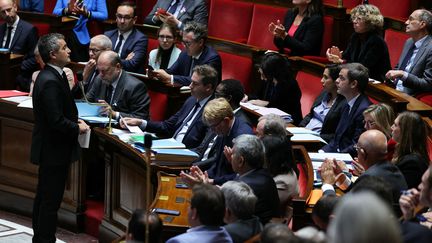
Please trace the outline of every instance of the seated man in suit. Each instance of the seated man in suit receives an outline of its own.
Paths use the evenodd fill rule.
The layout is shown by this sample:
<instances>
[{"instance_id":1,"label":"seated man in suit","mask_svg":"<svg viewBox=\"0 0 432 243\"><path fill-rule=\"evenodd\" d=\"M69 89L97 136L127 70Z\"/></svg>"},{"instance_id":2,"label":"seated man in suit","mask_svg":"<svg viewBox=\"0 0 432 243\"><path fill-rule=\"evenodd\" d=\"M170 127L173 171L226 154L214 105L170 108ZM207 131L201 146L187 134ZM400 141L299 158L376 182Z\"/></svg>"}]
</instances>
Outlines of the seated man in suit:
<instances>
[{"instance_id":1,"label":"seated man in suit","mask_svg":"<svg viewBox=\"0 0 432 243\"><path fill-rule=\"evenodd\" d=\"M97 63L97 68L100 72L94 83L94 84L87 94L87 99L91 102L99 102L107 105L105 108L101 109L101 112L107 115L111 114L114 119L118 119L121 117L135 117L143 119L149 119L149 111L150 99L148 94L146 85L141 81L122 70L121 61L118 54L112 51L105 51L100 54Z\"/></svg>"},{"instance_id":2,"label":"seated man in suit","mask_svg":"<svg viewBox=\"0 0 432 243\"><path fill-rule=\"evenodd\" d=\"M167 243L179 243L202 242L232 243L232 240L227 231L222 227L225 209L225 202L224 195L218 187L207 184L200 184L194 186L192 189L192 195L188 212L188 222L191 227L187 232L176 236L168 240Z\"/></svg>"},{"instance_id":3,"label":"seated man in suit","mask_svg":"<svg viewBox=\"0 0 432 243\"><path fill-rule=\"evenodd\" d=\"M0 25L0 44L1 48L9 49L11 53L20 54L24 55L24 58L21 64L21 71L16 80L17 84L22 91L29 91L31 82L31 78L34 71L38 70L38 65L36 62L34 55L34 50L38 40L37 29L31 24L19 18L17 14L17 6L14 0L0 0L0 18L6 22Z\"/></svg>"},{"instance_id":4,"label":"seated man in suit","mask_svg":"<svg viewBox=\"0 0 432 243\"><path fill-rule=\"evenodd\" d=\"M360 135L364 130L363 118L363 112L371 103L367 96L364 93L369 80L368 69L359 63L349 63L341 66L341 70L339 74L339 78L336 80L337 92L345 97L347 101L347 105L342 110L342 115L335 132L335 137L326 145L321 149L326 152L333 152L350 153L353 157L357 154L354 146Z\"/></svg>"},{"instance_id":5,"label":"seated man in suit","mask_svg":"<svg viewBox=\"0 0 432 243\"><path fill-rule=\"evenodd\" d=\"M387 151L387 140L385 135L381 131L375 130L368 130L361 135L356 145L356 149L358 153L358 163L364 167L365 171L356 181L356 183L369 176L373 176L382 178L392 186L393 200L396 204L401 192L401 191L407 189L407 185L404 177L397 167L386 159ZM351 189L353 183L343 171L348 171L343 161L337 162L333 159L328 159L321 165L321 175L323 182L322 190L324 194L335 194L333 184L336 184L341 189L345 191Z\"/></svg>"},{"instance_id":6,"label":"seated man in suit","mask_svg":"<svg viewBox=\"0 0 432 243\"><path fill-rule=\"evenodd\" d=\"M274 114L269 114L262 116L258 119L258 123L256 129L256 135L260 138L262 138L267 135L285 135L287 134L286 125L287 125L285 121L278 115Z\"/></svg>"},{"instance_id":7,"label":"seated man in suit","mask_svg":"<svg viewBox=\"0 0 432 243\"><path fill-rule=\"evenodd\" d=\"M202 0L158 0L149 14L144 21L145 24L154 25L160 25L163 23L167 23L176 26L181 30L184 24L190 21L201 23L207 26L208 18L208 10L207 6L206 1Z\"/></svg>"},{"instance_id":8,"label":"seated man in suit","mask_svg":"<svg viewBox=\"0 0 432 243\"><path fill-rule=\"evenodd\" d=\"M398 63L395 70L391 70L386 73L386 78L393 80L396 85L396 89L409 94L412 95L422 92L428 92L432 91L432 37L430 36L432 33L432 13L425 9L418 9L413 12L405 23L406 25L406 33L412 37L406 41Z\"/></svg>"},{"instance_id":9,"label":"seated man in suit","mask_svg":"<svg viewBox=\"0 0 432 243\"><path fill-rule=\"evenodd\" d=\"M169 69L165 70L160 69L153 72L156 78L169 85L176 83L180 84L184 86L189 85L191 81L192 70L197 65L207 64L213 67L218 73L219 80L221 80L221 70L222 68L221 59L218 53L213 48L206 45L207 33L207 26L194 22L190 22L184 26L182 39L185 48L180 54L176 62Z\"/></svg>"},{"instance_id":10,"label":"seated man in suit","mask_svg":"<svg viewBox=\"0 0 432 243\"><path fill-rule=\"evenodd\" d=\"M279 217L279 198L276 185L270 173L263 167L265 159L264 145L260 139L254 135L244 134L234 139L233 144L233 148L227 148L224 152L229 159L233 171L237 173L237 177L233 180L244 182L251 187L258 199L255 208L255 213L260 219L261 223L266 224L273 217ZM180 175L187 184L191 185L199 183L214 183L215 181L209 177L207 172L203 172L196 166L192 166L189 173L181 172Z\"/></svg>"},{"instance_id":11,"label":"seated man in suit","mask_svg":"<svg viewBox=\"0 0 432 243\"><path fill-rule=\"evenodd\" d=\"M107 36L103 35L98 35L91 38L89 48L89 55L90 59L85 66L83 72L83 81L85 93L89 91L93 85L95 80L99 73L97 69L96 64L98 58L101 52L113 49L111 41Z\"/></svg>"},{"instance_id":12,"label":"seated man in suit","mask_svg":"<svg viewBox=\"0 0 432 243\"><path fill-rule=\"evenodd\" d=\"M138 119L129 119L125 118L121 122L122 127L124 127L123 121L130 125L138 126L143 130L150 132L154 132L165 137L173 137L178 141L184 143L187 148L191 149L200 145L206 135L208 128L202 120L202 113L204 108L208 101L212 99L215 88L218 82L218 75L215 69L208 65L204 65L200 66L196 66L193 71L192 80L191 84L189 85L191 90L191 97L187 99L179 111L168 119L164 121L160 122Z\"/></svg>"},{"instance_id":13,"label":"seated man in suit","mask_svg":"<svg viewBox=\"0 0 432 243\"><path fill-rule=\"evenodd\" d=\"M162 221L158 215L159 214L148 212L143 209L135 209L128 223L128 226L126 234L126 242L134 242L138 243L141 242L145 242L146 234L146 226L148 223L149 231L149 242L159 242L162 234L162 230L163 226Z\"/></svg>"},{"instance_id":14,"label":"seated man in suit","mask_svg":"<svg viewBox=\"0 0 432 243\"><path fill-rule=\"evenodd\" d=\"M116 17L117 29L111 30L104 33L112 42L113 50L120 55L122 65L124 70L131 72L144 73L144 64L146 59L147 47L147 37L141 32L133 27L137 19L134 3L124 2L117 7Z\"/></svg>"},{"instance_id":15,"label":"seated man in suit","mask_svg":"<svg viewBox=\"0 0 432 243\"><path fill-rule=\"evenodd\" d=\"M253 134L252 128L245 122L241 119L235 117L232 109L228 102L223 98L218 98L208 102L203 111L203 120L208 126L213 133L217 135L213 140L207 143L208 145L200 161L193 164L202 168L209 168L207 171L208 175L213 179L212 183L220 185L229 180L235 179L235 174L229 162L224 154L224 148L227 147L231 148L233 139L242 134Z\"/></svg>"}]
</instances>

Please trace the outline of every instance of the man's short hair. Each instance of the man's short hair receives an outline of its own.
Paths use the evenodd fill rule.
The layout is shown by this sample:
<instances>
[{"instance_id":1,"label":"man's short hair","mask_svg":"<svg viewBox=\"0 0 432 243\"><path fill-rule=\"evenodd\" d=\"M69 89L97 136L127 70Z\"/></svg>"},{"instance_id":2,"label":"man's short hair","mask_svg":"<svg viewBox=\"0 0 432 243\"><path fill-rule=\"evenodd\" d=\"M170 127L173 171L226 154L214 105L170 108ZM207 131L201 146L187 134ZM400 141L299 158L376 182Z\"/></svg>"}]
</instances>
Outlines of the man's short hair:
<instances>
[{"instance_id":1,"label":"man's short hair","mask_svg":"<svg viewBox=\"0 0 432 243\"><path fill-rule=\"evenodd\" d=\"M161 220L156 213L147 213L147 211L142 209L138 209L134 211L128 224L128 233L132 235L134 242L145 242L145 229L148 222L149 224L149 242L160 242L160 238L162 231L163 225Z\"/></svg>"},{"instance_id":2,"label":"man's short hair","mask_svg":"<svg viewBox=\"0 0 432 243\"><path fill-rule=\"evenodd\" d=\"M204 65L200 65L196 66L193 68L193 72L195 72L201 77L201 81L203 84L204 85L211 84L214 90L219 80L218 79L218 73L212 66L205 64Z\"/></svg>"},{"instance_id":3,"label":"man's short hair","mask_svg":"<svg viewBox=\"0 0 432 243\"><path fill-rule=\"evenodd\" d=\"M360 93L364 93L365 90L369 80L369 70L363 65L359 63L349 63L341 65L341 69L346 69L348 70L347 74L349 82L351 82L355 80L357 80L357 86Z\"/></svg>"},{"instance_id":4,"label":"man's short hair","mask_svg":"<svg viewBox=\"0 0 432 243\"><path fill-rule=\"evenodd\" d=\"M261 116L258 120L258 122L265 120L263 131L264 135L275 135L286 136L287 133L286 128L286 121L278 115L274 114L266 114L268 115Z\"/></svg>"},{"instance_id":5,"label":"man's short hair","mask_svg":"<svg viewBox=\"0 0 432 243\"><path fill-rule=\"evenodd\" d=\"M207 124L208 126L211 121L220 121L226 117L233 118L234 114L232 109L230 105L226 99L224 98L218 98L209 101L204 108L202 116L203 120L203 122Z\"/></svg>"},{"instance_id":6,"label":"man's short hair","mask_svg":"<svg viewBox=\"0 0 432 243\"><path fill-rule=\"evenodd\" d=\"M425 9L420 9L421 13L420 12L419 19L420 21L424 21L426 24L426 29L429 35L430 34L432 33L432 13L429 11Z\"/></svg>"},{"instance_id":7,"label":"man's short hair","mask_svg":"<svg viewBox=\"0 0 432 243\"><path fill-rule=\"evenodd\" d=\"M207 26L201 23L191 21L187 23L186 23L183 29L183 33L185 34L191 32L194 34L194 41L198 41L202 39L205 41L207 38L208 33L207 28Z\"/></svg>"},{"instance_id":8,"label":"man's short hair","mask_svg":"<svg viewBox=\"0 0 432 243\"><path fill-rule=\"evenodd\" d=\"M233 152L235 156L242 156L244 160L250 167L255 168L260 168L263 166L265 159L264 146L261 140L257 137L255 135L243 134L234 139L233 141L235 149Z\"/></svg>"},{"instance_id":9,"label":"man's short hair","mask_svg":"<svg viewBox=\"0 0 432 243\"><path fill-rule=\"evenodd\" d=\"M41 37L38 42L38 47L39 53L44 63L48 63L51 59L51 55L50 57L51 52L55 52L59 51L60 47L59 42L58 42L60 39L65 40L65 38L62 34L56 33L50 33Z\"/></svg>"},{"instance_id":10,"label":"man's short hair","mask_svg":"<svg viewBox=\"0 0 432 243\"><path fill-rule=\"evenodd\" d=\"M312 212L312 216L314 216L318 217L321 221L327 225L329 223L330 219L330 215L332 215L335 208L340 198L334 195L325 195L319 199L313 208Z\"/></svg>"},{"instance_id":11,"label":"man's short hair","mask_svg":"<svg viewBox=\"0 0 432 243\"><path fill-rule=\"evenodd\" d=\"M230 103L232 103L238 105L243 98L244 96L244 88L240 81L235 79L226 79L221 81L219 85L222 85L223 89L222 94L216 94L224 98L229 99Z\"/></svg>"},{"instance_id":12,"label":"man's short hair","mask_svg":"<svg viewBox=\"0 0 432 243\"><path fill-rule=\"evenodd\" d=\"M243 182L233 181L228 181L222 185L221 190L223 192L225 199L226 208L228 208L234 216L235 215L239 219L249 219L254 214L257 198L254 193L250 186Z\"/></svg>"},{"instance_id":13,"label":"man's short hair","mask_svg":"<svg viewBox=\"0 0 432 243\"><path fill-rule=\"evenodd\" d=\"M112 43L110 39L105 35L102 34L94 36L91 40L91 42L93 42L105 50L111 50L112 48Z\"/></svg>"},{"instance_id":14,"label":"man's short hair","mask_svg":"<svg viewBox=\"0 0 432 243\"><path fill-rule=\"evenodd\" d=\"M225 201L224 196L220 189L216 186L208 184L196 184L192 189L191 208L196 209L199 220L201 224L208 226L219 226L223 224L223 221L225 209Z\"/></svg>"},{"instance_id":15,"label":"man's short hair","mask_svg":"<svg viewBox=\"0 0 432 243\"><path fill-rule=\"evenodd\" d=\"M109 61L112 67L116 66L118 64L120 64L121 67L121 60L119 54L111 50L107 50L102 52L101 53L99 57L102 56L106 56L106 57Z\"/></svg>"},{"instance_id":16,"label":"man's short hair","mask_svg":"<svg viewBox=\"0 0 432 243\"><path fill-rule=\"evenodd\" d=\"M261 234L261 243L277 243L294 242L298 242L297 238L293 233L288 227L288 226L284 224L274 223L268 223L264 228Z\"/></svg>"},{"instance_id":17,"label":"man's short hair","mask_svg":"<svg viewBox=\"0 0 432 243\"><path fill-rule=\"evenodd\" d=\"M136 4L134 2L130 1L122 1L118 6L117 8L123 6L131 7L133 10L133 17L137 16L136 15Z\"/></svg>"}]
</instances>

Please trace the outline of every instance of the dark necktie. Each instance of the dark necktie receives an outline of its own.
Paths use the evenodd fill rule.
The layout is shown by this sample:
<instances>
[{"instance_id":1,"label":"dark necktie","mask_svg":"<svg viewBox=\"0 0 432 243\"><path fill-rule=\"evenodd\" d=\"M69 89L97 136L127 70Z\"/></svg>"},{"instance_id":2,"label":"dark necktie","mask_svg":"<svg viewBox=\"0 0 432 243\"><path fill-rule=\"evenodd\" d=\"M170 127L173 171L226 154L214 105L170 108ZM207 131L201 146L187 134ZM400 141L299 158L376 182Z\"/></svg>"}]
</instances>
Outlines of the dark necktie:
<instances>
[{"instance_id":1,"label":"dark necktie","mask_svg":"<svg viewBox=\"0 0 432 243\"><path fill-rule=\"evenodd\" d=\"M192 57L192 59L189 73L189 77L191 77L193 73L193 69L194 69L196 63L196 59Z\"/></svg>"},{"instance_id":2,"label":"dark necktie","mask_svg":"<svg viewBox=\"0 0 432 243\"><path fill-rule=\"evenodd\" d=\"M112 95L113 91L113 87L114 86L110 85L108 87L107 85L105 100L107 103L111 104Z\"/></svg>"},{"instance_id":3,"label":"dark necktie","mask_svg":"<svg viewBox=\"0 0 432 243\"><path fill-rule=\"evenodd\" d=\"M178 6L178 2L180 1L176 0L173 0L173 3L169 8L167 12L172 13L170 14L174 14L176 11Z\"/></svg>"},{"instance_id":4,"label":"dark necktie","mask_svg":"<svg viewBox=\"0 0 432 243\"><path fill-rule=\"evenodd\" d=\"M8 26L7 29L7 36L5 44L3 47L4 48L9 49L9 47L11 39L11 34L13 27L14 26Z\"/></svg>"},{"instance_id":5,"label":"dark necktie","mask_svg":"<svg viewBox=\"0 0 432 243\"><path fill-rule=\"evenodd\" d=\"M63 80L67 85L69 88L69 84L67 76L65 72L63 70L62 76Z\"/></svg>"},{"instance_id":6,"label":"dark necktie","mask_svg":"<svg viewBox=\"0 0 432 243\"><path fill-rule=\"evenodd\" d=\"M406 67L413 54L414 48L415 50L415 46L413 43L412 45L408 51L399 68L399 70L405 70Z\"/></svg>"},{"instance_id":7,"label":"dark necktie","mask_svg":"<svg viewBox=\"0 0 432 243\"><path fill-rule=\"evenodd\" d=\"M122 34L120 34L118 39L119 39L117 44L114 50L114 51L120 55L120 53L119 53L121 45L122 45L123 39L124 38Z\"/></svg>"},{"instance_id":8,"label":"dark necktie","mask_svg":"<svg viewBox=\"0 0 432 243\"><path fill-rule=\"evenodd\" d=\"M173 137L175 138L182 129L192 118L197 111L200 106L199 102L196 102L195 106L194 107L189 114L185 119L182 124L176 131Z\"/></svg>"}]
</instances>

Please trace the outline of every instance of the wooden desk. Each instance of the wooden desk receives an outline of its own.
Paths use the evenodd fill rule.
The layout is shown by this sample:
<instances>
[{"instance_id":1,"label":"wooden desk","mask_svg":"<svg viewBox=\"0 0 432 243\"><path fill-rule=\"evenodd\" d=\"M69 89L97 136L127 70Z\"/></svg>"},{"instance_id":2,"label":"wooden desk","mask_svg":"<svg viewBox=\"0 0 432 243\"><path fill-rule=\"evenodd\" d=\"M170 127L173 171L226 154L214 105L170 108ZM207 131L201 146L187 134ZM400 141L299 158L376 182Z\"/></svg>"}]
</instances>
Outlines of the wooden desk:
<instances>
[{"instance_id":1,"label":"wooden desk","mask_svg":"<svg viewBox=\"0 0 432 243\"><path fill-rule=\"evenodd\" d=\"M0 73L2 77L0 81L0 90L12 90L16 89L16 81L15 83L16 78L20 72L21 70L21 63L23 59L24 56L19 54L10 54L10 56L4 54L0 54Z\"/></svg>"}]
</instances>

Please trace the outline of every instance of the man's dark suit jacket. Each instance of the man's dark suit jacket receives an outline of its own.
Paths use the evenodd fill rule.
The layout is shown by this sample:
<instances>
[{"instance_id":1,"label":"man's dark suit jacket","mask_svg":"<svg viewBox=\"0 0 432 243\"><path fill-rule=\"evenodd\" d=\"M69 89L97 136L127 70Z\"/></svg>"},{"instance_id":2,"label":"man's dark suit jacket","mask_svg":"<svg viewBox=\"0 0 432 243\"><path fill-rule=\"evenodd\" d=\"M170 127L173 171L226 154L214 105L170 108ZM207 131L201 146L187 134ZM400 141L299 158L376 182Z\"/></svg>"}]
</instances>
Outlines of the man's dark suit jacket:
<instances>
[{"instance_id":1,"label":"man's dark suit jacket","mask_svg":"<svg viewBox=\"0 0 432 243\"><path fill-rule=\"evenodd\" d=\"M274 38L274 44L281 50L288 47L291 51L289 55L294 56L315 55L319 57L321 48L322 38L324 32L323 15L317 14L310 17L305 17L292 37L288 36L284 39L278 38ZM289 9L286 15L284 22L284 26L287 32L288 32L294 21L298 13L298 10Z\"/></svg>"},{"instance_id":2,"label":"man's dark suit jacket","mask_svg":"<svg viewBox=\"0 0 432 243\"><path fill-rule=\"evenodd\" d=\"M355 102L350 112L348 104L342 109L342 115L336 129L335 136L329 143L322 148L325 152L334 152L349 153L353 156L358 155L354 147L358 140L361 134L364 130L363 118L363 112L371 103L367 96L361 93Z\"/></svg>"},{"instance_id":3,"label":"man's dark suit jacket","mask_svg":"<svg viewBox=\"0 0 432 243\"><path fill-rule=\"evenodd\" d=\"M428 92L432 91L432 36L427 36L422 45L419 49L413 62L408 73L408 77L403 83L405 87L412 89L415 93L422 92ZM412 37L406 41L398 63L396 69L400 69L400 66L408 52L410 48L414 43Z\"/></svg>"},{"instance_id":4,"label":"man's dark suit jacket","mask_svg":"<svg viewBox=\"0 0 432 243\"><path fill-rule=\"evenodd\" d=\"M144 68L144 64L146 59L148 41L146 36L141 32L135 28L133 28L132 32L125 41L122 50L120 54L121 62L123 69L130 72L141 73L145 72ZM114 49L117 40L119 35L118 29L114 29L106 32L103 34L110 38ZM134 52L134 56L131 60L126 60L126 57L132 52Z\"/></svg>"},{"instance_id":5,"label":"man's dark suit jacket","mask_svg":"<svg viewBox=\"0 0 432 243\"><path fill-rule=\"evenodd\" d=\"M174 75L174 82L186 86L191 83L191 78L190 71L192 63L192 57L187 54L186 50L183 50L180 54L176 62L168 69L166 71L170 74ZM221 78L221 72L222 66L221 59L218 53L213 48L208 46L204 46L202 53L198 60L195 61L194 66L200 65L207 64L213 67L218 72L219 80L220 82Z\"/></svg>"},{"instance_id":6,"label":"man's dark suit jacket","mask_svg":"<svg viewBox=\"0 0 432 243\"><path fill-rule=\"evenodd\" d=\"M342 114L342 110L346 104L346 99L342 95L338 95L332 106L325 117L322 126L320 135L325 141L330 142L330 140L334 138L336 129L339 122ZM323 100L328 98L328 93L324 90L315 100L310 110L310 114L309 112L298 126L305 127L314 116L314 108L321 104Z\"/></svg>"},{"instance_id":7,"label":"man's dark suit jacket","mask_svg":"<svg viewBox=\"0 0 432 243\"><path fill-rule=\"evenodd\" d=\"M408 185L408 188L417 188L421 181L422 176L427 169L428 169L429 163L429 158L424 158L417 154L408 154L406 155L401 157L399 161L395 164L403 174Z\"/></svg>"},{"instance_id":8,"label":"man's dark suit jacket","mask_svg":"<svg viewBox=\"0 0 432 243\"><path fill-rule=\"evenodd\" d=\"M273 178L267 170L263 168L259 168L261 169L256 169L245 175L237 178L236 181L241 181L249 185L252 189L258 200L257 200L255 208L255 215L259 217L264 226L272 217L279 217L279 198L275 182L274 182Z\"/></svg>"},{"instance_id":9,"label":"man's dark suit jacket","mask_svg":"<svg viewBox=\"0 0 432 243\"><path fill-rule=\"evenodd\" d=\"M432 237L432 230L424 226L417 223L411 222L404 222L400 224L401 229L404 243L428 243L431 241Z\"/></svg>"},{"instance_id":10,"label":"man's dark suit jacket","mask_svg":"<svg viewBox=\"0 0 432 243\"><path fill-rule=\"evenodd\" d=\"M112 98L111 106L113 107L114 111L118 111L122 117L134 117L144 119L149 119L149 114L150 98L148 94L146 85L141 81L132 76L123 70L119 79ZM102 79L98 77L94 81L94 83L91 89L87 94L87 99L91 102L96 102L99 100L104 100L109 103L110 101L106 100L107 85L103 83Z\"/></svg>"},{"instance_id":11,"label":"man's dark suit jacket","mask_svg":"<svg viewBox=\"0 0 432 243\"><path fill-rule=\"evenodd\" d=\"M192 21L200 23L207 25L208 19L208 9L206 3L206 1L202 0L185 0L183 6L178 14L177 19L182 22L183 26L186 22ZM159 25L163 22L159 20L155 22L153 20L154 15L158 8L166 9L167 11L173 0L158 0L149 14L144 21L145 24L154 25Z\"/></svg>"},{"instance_id":12,"label":"man's dark suit jacket","mask_svg":"<svg viewBox=\"0 0 432 243\"><path fill-rule=\"evenodd\" d=\"M65 165L79 159L79 151L78 136L79 132L78 119L78 112L68 84L62 77L53 67L47 65L39 74L36 81L33 92L33 111L35 120L35 124L33 129L31 153L31 163L48 166L57 165Z\"/></svg>"},{"instance_id":13,"label":"man's dark suit jacket","mask_svg":"<svg viewBox=\"0 0 432 243\"><path fill-rule=\"evenodd\" d=\"M34 50L38 41L38 36L37 29L31 24L21 19L20 19L17 25L15 33L13 39L11 40L10 51L13 53L24 55L24 59L21 64L21 73L17 80L21 86L25 86L25 88L30 88L31 76L34 71L38 70L39 66L36 62L34 55ZM4 38L7 33L7 23L0 24L0 43L3 43Z\"/></svg>"},{"instance_id":14,"label":"man's dark suit jacket","mask_svg":"<svg viewBox=\"0 0 432 243\"><path fill-rule=\"evenodd\" d=\"M145 131L152 132L168 137L172 137L178 129L182 126L185 119L193 109L197 100L195 97L191 96L185 102L179 111L168 119L164 121L159 122L153 121L148 121ZM206 126L202 120L202 118L203 106L195 117L188 129L182 141L188 149L194 148L200 145L206 134L208 129L207 124ZM214 97L212 97L208 100L210 100Z\"/></svg>"}]
</instances>

